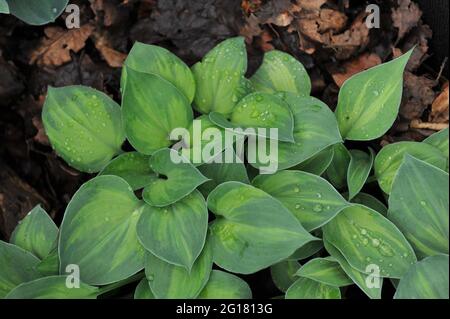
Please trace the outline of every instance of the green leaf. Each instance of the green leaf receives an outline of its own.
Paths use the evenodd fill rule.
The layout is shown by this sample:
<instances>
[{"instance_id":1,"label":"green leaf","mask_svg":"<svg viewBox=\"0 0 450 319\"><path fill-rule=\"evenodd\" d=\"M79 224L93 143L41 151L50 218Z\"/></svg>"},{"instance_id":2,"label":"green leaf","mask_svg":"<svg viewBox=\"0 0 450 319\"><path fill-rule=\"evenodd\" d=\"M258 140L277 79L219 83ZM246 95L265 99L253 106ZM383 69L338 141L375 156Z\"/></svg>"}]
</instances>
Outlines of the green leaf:
<instances>
[{"instance_id":1,"label":"green leaf","mask_svg":"<svg viewBox=\"0 0 450 319\"><path fill-rule=\"evenodd\" d=\"M339 288L321 283L317 281L302 277L301 277L291 286L290 286L285 295L285 299L341 299L341 294Z\"/></svg>"},{"instance_id":2,"label":"green leaf","mask_svg":"<svg viewBox=\"0 0 450 319\"><path fill-rule=\"evenodd\" d=\"M81 171L90 173L99 171L116 155L122 152L121 146L125 139L124 131L122 125L120 106L103 93L88 87L80 86L67 86L62 88L55 88L49 87L42 114L43 125L53 147L59 155L71 166Z\"/></svg>"},{"instance_id":3,"label":"green leaf","mask_svg":"<svg viewBox=\"0 0 450 319\"><path fill-rule=\"evenodd\" d=\"M372 264L376 264L379 268L381 277L400 278L406 272L410 265L416 262L416 257L410 245L398 228L387 219L379 213L371 209L361 205L356 205L346 208L327 224L323 228L324 238L339 250L351 266L364 273L368 273L367 267Z\"/></svg>"},{"instance_id":4,"label":"green leaf","mask_svg":"<svg viewBox=\"0 0 450 319\"><path fill-rule=\"evenodd\" d=\"M185 95L189 102L193 101L195 93L195 81L192 73L188 66L180 59L175 55L166 49L158 46L135 42L125 61L126 68L123 68L124 72L122 82L126 83L126 69L129 68L140 72L157 75L174 85L177 89ZM124 83L121 87L125 87Z\"/></svg>"},{"instance_id":5,"label":"green leaf","mask_svg":"<svg viewBox=\"0 0 450 319\"><path fill-rule=\"evenodd\" d=\"M30 252L40 259L46 257L55 246L58 234L58 228L50 217L40 205L38 205L32 209L22 221L18 225L13 232L11 236L10 242Z\"/></svg>"},{"instance_id":6,"label":"green leaf","mask_svg":"<svg viewBox=\"0 0 450 319\"><path fill-rule=\"evenodd\" d=\"M247 67L247 57L245 45L243 37L234 37L226 40L220 43L204 56L201 62L196 63L192 68L196 84L196 92L194 100L194 106L197 111L206 114L214 111L226 115L231 113L236 103L243 97L249 93L249 83L244 77Z\"/></svg>"},{"instance_id":7,"label":"green leaf","mask_svg":"<svg viewBox=\"0 0 450 319\"><path fill-rule=\"evenodd\" d=\"M193 191L200 185L208 181L195 166L188 162L183 162L184 158L179 155L174 149L163 149L154 153L149 162L150 168L160 176L147 186L145 188L143 192L143 198L150 206L162 207L170 205L176 202L189 194Z\"/></svg>"},{"instance_id":8,"label":"green leaf","mask_svg":"<svg viewBox=\"0 0 450 319\"><path fill-rule=\"evenodd\" d=\"M413 265L401 279L393 299L449 299L449 255L435 255L424 259Z\"/></svg>"},{"instance_id":9,"label":"green leaf","mask_svg":"<svg viewBox=\"0 0 450 319\"><path fill-rule=\"evenodd\" d=\"M147 278L143 278L138 284L135 290L134 295L134 299L155 299L155 298L150 288L149 282L148 282Z\"/></svg>"},{"instance_id":10,"label":"green leaf","mask_svg":"<svg viewBox=\"0 0 450 319\"><path fill-rule=\"evenodd\" d=\"M449 254L449 175L444 171L406 154L403 164L401 165L395 178L389 199L389 208L388 217L403 233L413 247L418 257L424 257L439 254Z\"/></svg>"},{"instance_id":11,"label":"green leaf","mask_svg":"<svg viewBox=\"0 0 450 319\"><path fill-rule=\"evenodd\" d=\"M52 251L36 265L36 269L44 276L58 275L59 273L59 266L60 264L57 247L54 247Z\"/></svg>"},{"instance_id":12,"label":"green leaf","mask_svg":"<svg viewBox=\"0 0 450 319\"><path fill-rule=\"evenodd\" d=\"M405 154L408 154L428 163L441 169L445 169L447 162L446 158L442 154L439 149L429 144L416 142L398 142L383 147L376 157L374 165L375 173L380 187L385 193L389 194L391 191L392 184L399 168L403 161Z\"/></svg>"},{"instance_id":13,"label":"green leaf","mask_svg":"<svg viewBox=\"0 0 450 319\"><path fill-rule=\"evenodd\" d=\"M293 116L288 104L275 95L266 93L256 92L245 96L234 108L230 116L230 120L228 122L225 116L217 111L210 114L210 120L217 125L226 128L241 128L244 130L250 128L255 128L253 134L249 133L248 135L256 135L270 138L269 131L270 128L278 128L278 140L288 142L294 142L293 131L294 121Z\"/></svg>"},{"instance_id":14,"label":"green leaf","mask_svg":"<svg viewBox=\"0 0 450 319\"><path fill-rule=\"evenodd\" d=\"M321 151L309 159L298 165L292 168L294 170L298 170L308 172L312 174L320 176L325 172L330 165L333 159L334 155L334 150L333 146L330 146L325 149Z\"/></svg>"},{"instance_id":15,"label":"green leaf","mask_svg":"<svg viewBox=\"0 0 450 319\"><path fill-rule=\"evenodd\" d=\"M157 178L156 176L150 167L149 162L150 157L136 152L129 152L120 155L111 161L98 175L114 175L123 178L131 186L133 190L138 190L148 185Z\"/></svg>"},{"instance_id":16,"label":"green leaf","mask_svg":"<svg viewBox=\"0 0 450 319\"><path fill-rule=\"evenodd\" d=\"M65 276L50 276L48 277L40 278L29 282L23 283L11 291L5 298L8 299L96 299L98 292L98 288L86 284L81 282L79 287L68 288L66 283L69 278Z\"/></svg>"},{"instance_id":17,"label":"green leaf","mask_svg":"<svg viewBox=\"0 0 450 319\"><path fill-rule=\"evenodd\" d=\"M22 20L28 24L33 25L43 25L55 21L58 16L63 12L69 1L70 0L45 0L41 1L19 0L8 0L9 8L9 12L21 20Z\"/></svg>"},{"instance_id":18,"label":"green leaf","mask_svg":"<svg viewBox=\"0 0 450 319\"><path fill-rule=\"evenodd\" d=\"M346 148L341 142L337 144L333 145L334 155L333 159L331 163L328 167L326 171L326 176L330 183L334 185L338 189L342 189L346 185L347 177L347 173L351 158L349 152Z\"/></svg>"},{"instance_id":19,"label":"green leaf","mask_svg":"<svg viewBox=\"0 0 450 319\"><path fill-rule=\"evenodd\" d=\"M195 191L181 200L169 206L162 208L145 205L141 216L137 225L137 232L139 240L146 249L159 258L171 264L182 266L189 271L203 248L205 241L208 225L208 213L205 200L199 191Z\"/></svg>"},{"instance_id":20,"label":"green leaf","mask_svg":"<svg viewBox=\"0 0 450 319\"><path fill-rule=\"evenodd\" d=\"M361 192L360 191L351 201L352 203L361 204L370 208L376 211L385 216L387 215L388 208L387 208L385 204L373 196L372 195Z\"/></svg>"},{"instance_id":21,"label":"green leaf","mask_svg":"<svg viewBox=\"0 0 450 319\"><path fill-rule=\"evenodd\" d=\"M357 74L348 79L340 89L336 111L336 115L342 137L348 140L353 140L366 141L375 139L383 135L392 125L396 119L401 101L403 88L403 71L414 49L393 60Z\"/></svg>"},{"instance_id":22,"label":"green leaf","mask_svg":"<svg viewBox=\"0 0 450 319\"><path fill-rule=\"evenodd\" d=\"M103 285L113 283L125 279L144 268L144 250L139 243L136 232L136 225L143 208L143 203L137 199L129 185L121 177L106 175L96 177L82 185L72 198L68 205L61 225L59 243L60 273L65 273L67 265L74 264L79 267L81 281L93 285Z\"/></svg>"},{"instance_id":23,"label":"green leaf","mask_svg":"<svg viewBox=\"0 0 450 319\"><path fill-rule=\"evenodd\" d=\"M295 275L298 270L301 266L301 264L294 260L287 260L276 264L270 267L271 276L273 281L275 285L280 291L285 292L297 279Z\"/></svg>"},{"instance_id":24,"label":"green leaf","mask_svg":"<svg viewBox=\"0 0 450 319\"><path fill-rule=\"evenodd\" d=\"M200 299L252 299L252 292L249 286L245 281L238 277L232 274L217 270L213 270L210 277L208 282L198 297Z\"/></svg>"},{"instance_id":25,"label":"green leaf","mask_svg":"<svg viewBox=\"0 0 450 319\"><path fill-rule=\"evenodd\" d=\"M7 2L5 1L7 0L0 0L0 13L8 14L9 12L9 7Z\"/></svg>"},{"instance_id":26,"label":"green leaf","mask_svg":"<svg viewBox=\"0 0 450 319\"><path fill-rule=\"evenodd\" d=\"M30 281L40 277L39 273L35 268L39 261L40 260L27 251L17 246L0 241L0 298L4 297L14 288L24 282Z\"/></svg>"},{"instance_id":27,"label":"green leaf","mask_svg":"<svg viewBox=\"0 0 450 319\"><path fill-rule=\"evenodd\" d=\"M326 104L313 97L304 97L290 93L279 93L278 96L282 97L289 105L294 117L294 130L293 132L295 143L280 142L278 146L278 169L281 170L295 166L309 159L331 145L341 142L342 140L339 133L335 116ZM257 168L262 164L256 163L250 163Z\"/></svg>"},{"instance_id":28,"label":"green leaf","mask_svg":"<svg viewBox=\"0 0 450 319\"><path fill-rule=\"evenodd\" d=\"M250 182L247 173L245 165L242 163L208 163L198 167L199 171L205 176L211 180L209 181L199 187L199 189L206 198L212 190L219 185L225 182L232 181L237 181L242 183L249 184Z\"/></svg>"},{"instance_id":29,"label":"green leaf","mask_svg":"<svg viewBox=\"0 0 450 319\"><path fill-rule=\"evenodd\" d=\"M373 278L380 281L378 287L375 285L368 286L366 281L367 281L369 275L366 274L357 270L351 266L337 248L336 248L327 241L325 239L324 242L325 248L331 256L335 258L344 271L352 280L369 298L374 299L381 299L381 295L383 280L383 278L379 277Z\"/></svg>"},{"instance_id":30,"label":"green leaf","mask_svg":"<svg viewBox=\"0 0 450 319\"><path fill-rule=\"evenodd\" d=\"M193 113L188 100L175 86L157 75L139 72L129 68L126 69L126 85L123 93L122 104L122 111L124 124L127 137L132 146L138 151L143 154L150 155L156 151L174 144L169 137L173 129L178 128L187 128L190 124L193 118Z\"/></svg>"},{"instance_id":31,"label":"green leaf","mask_svg":"<svg viewBox=\"0 0 450 319\"><path fill-rule=\"evenodd\" d=\"M335 259L331 257L325 258L316 258L309 261L298 270L295 275L298 276L308 278L330 286L341 287L351 285L353 282L346 274L343 270L340 265Z\"/></svg>"},{"instance_id":32,"label":"green leaf","mask_svg":"<svg viewBox=\"0 0 450 319\"><path fill-rule=\"evenodd\" d=\"M332 219L343 209L349 205L343 197L324 179L318 176L309 173L298 171L282 171L272 175L259 175L253 180L253 185L261 189L280 201L298 220L306 230L310 231L322 226Z\"/></svg>"},{"instance_id":33,"label":"green leaf","mask_svg":"<svg viewBox=\"0 0 450 319\"><path fill-rule=\"evenodd\" d=\"M350 157L350 161L347 172L347 181L349 192L349 200L355 197L360 191L366 182L372 168L374 160L374 151L369 147L370 154L359 150L349 150Z\"/></svg>"},{"instance_id":34,"label":"green leaf","mask_svg":"<svg viewBox=\"0 0 450 319\"><path fill-rule=\"evenodd\" d=\"M294 93L304 96L309 96L311 91L311 82L307 72L303 65L297 60L289 54L275 50L264 53L264 58L262 64L251 78L250 80L257 91L272 93L279 91L282 91Z\"/></svg>"},{"instance_id":35,"label":"green leaf","mask_svg":"<svg viewBox=\"0 0 450 319\"><path fill-rule=\"evenodd\" d=\"M321 241L313 241L306 244L300 248L295 251L292 255L288 257L288 260L301 260L306 259L312 256L320 251L323 247L323 242Z\"/></svg>"},{"instance_id":36,"label":"green leaf","mask_svg":"<svg viewBox=\"0 0 450 319\"><path fill-rule=\"evenodd\" d=\"M439 149L443 154L445 158L446 156L447 162L446 170L448 173L449 169L449 129L448 127L445 129L435 133L424 140L423 142L434 146Z\"/></svg>"},{"instance_id":37,"label":"green leaf","mask_svg":"<svg viewBox=\"0 0 450 319\"><path fill-rule=\"evenodd\" d=\"M211 232L210 238L212 242L214 254L214 262L222 268L235 273L250 274L274 264L290 256L294 251L307 243L317 239L308 234L292 214L278 201L264 192L252 186L236 182L227 182L220 185L212 191L208 197L208 207L217 217L210 226Z\"/></svg>"},{"instance_id":38,"label":"green leaf","mask_svg":"<svg viewBox=\"0 0 450 319\"><path fill-rule=\"evenodd\" d=\"M201 254L194 264L190 272L183 267L172 265L148 253L146 261L146 275L156 299L157 298L168 299L187 299L196 298L208 282L212 268L212 252L210 244L206 244Z\"/></svg>"}]
</instances>

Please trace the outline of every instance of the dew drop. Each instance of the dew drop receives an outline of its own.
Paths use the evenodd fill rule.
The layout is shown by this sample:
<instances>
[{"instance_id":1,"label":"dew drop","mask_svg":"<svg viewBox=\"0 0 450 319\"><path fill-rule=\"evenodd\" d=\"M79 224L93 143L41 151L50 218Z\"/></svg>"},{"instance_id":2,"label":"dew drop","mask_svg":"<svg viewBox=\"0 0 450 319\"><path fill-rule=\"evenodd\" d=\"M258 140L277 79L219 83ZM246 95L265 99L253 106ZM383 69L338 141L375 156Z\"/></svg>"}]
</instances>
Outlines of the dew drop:
<instances>
[{"instance_id":1,"label":"dew drop","mask_svg":"<svg viewBox=\"0 0 450 319\"><path fill-rule=\"evenodd\" d=\"M367 235L367 230L365 229L361 229L361 231L360 231L363 236Z\"/></svg>"},{"instance_id":2,"label":"dew drop","mask_svg":"<svg viewBox=\"0 0 450 319\"><path fill-rule=\"evenodd\" d=\"M322 210L322 205L318 204L317 204L313 207L313 211L317 212L321 212Z\"/></svg>"},{"instance_id":3,"label":"dew drop","mask_svg":"<svg viewBox=\"0 0 450 319\"><path fill-rule=\"evenodd\" d=\"M379 247L380 243L381 242L377 239L372 239L372 246L375 247Z\"/></svg>"},{"instance_id":4,"label":"dew drop","mask_svg":"<svg viewBox=\"0 0 450 319\"><path fill-rule=\"evenodd\" d=\"M295 193L299 193L300 192L300 188L299 187L295 187L294 190Z\"/></svg>"}]
</instances>

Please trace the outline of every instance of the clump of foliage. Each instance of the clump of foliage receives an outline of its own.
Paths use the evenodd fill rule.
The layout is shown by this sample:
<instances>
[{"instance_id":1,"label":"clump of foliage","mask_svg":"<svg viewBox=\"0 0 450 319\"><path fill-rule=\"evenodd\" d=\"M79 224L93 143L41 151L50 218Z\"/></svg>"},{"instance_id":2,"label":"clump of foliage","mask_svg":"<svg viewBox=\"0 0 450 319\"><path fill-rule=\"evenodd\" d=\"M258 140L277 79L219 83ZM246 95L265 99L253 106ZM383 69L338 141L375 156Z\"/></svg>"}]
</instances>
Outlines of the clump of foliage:
<instances>
[{"instance_id":1,"label":"clump of foliage","mask_svg":"<svg viewBox=\"0 0 450 319\"><path fill-rule=\"evenodd\" d=\"M70 0L41 0L37 1L25 0L0 0L0 13L7 14L11 14L30 25L43 25L54 21L63 11Z\"/></svg>"},{"instance_id":2,"label":"clump of foliage","mask_svg":"<svg viewBox=\"0 0 450 319\"><path fill-rule=\"evenodd\" d=\"M342 86L335 114L320 100L310 96L311 84L305 68L291 56L279 51L267 52L261 66L251 78L246 78L247 58L243 38L231 38L219 44L191 69L173 54L160 47L135 43L126 61L121 82L122 106L106 95L91 88L80 86L49 88L43 112L44 126L54 149L69 165L83 172L99 173L78 190L68 205L59 230L41 207L36 207L17 227L9 243L0 242L0 296L10 298L95 298L118 287L138 281L135 298L251 298L252 292L248 284L237 275L254 273L270 267L273 281L285 298L341 298L345 286L356 285L370 298L380 299L384 280L392 280L396 288L395 298L448 298L448 228L448 129L437 133L422 142L401 142L388 145L377 154L371 148L347 149L344 141L371 141L385 134L396 118L402 94L403 71L411 53L353 76ZM259 163L173 163L170 158L174 142L167 137L174 128L191 128L195 116L206 126L223 131L233 127L279 127L278 172L258 176ZM67 287L68 274L74 265L79 268L80 284L77 289ZM121 147L126 139L135 150L124 152ZM360 192L369 183L374 194ZM376 191L385 197L375 197Z\"/></svg>"}]
</instances>

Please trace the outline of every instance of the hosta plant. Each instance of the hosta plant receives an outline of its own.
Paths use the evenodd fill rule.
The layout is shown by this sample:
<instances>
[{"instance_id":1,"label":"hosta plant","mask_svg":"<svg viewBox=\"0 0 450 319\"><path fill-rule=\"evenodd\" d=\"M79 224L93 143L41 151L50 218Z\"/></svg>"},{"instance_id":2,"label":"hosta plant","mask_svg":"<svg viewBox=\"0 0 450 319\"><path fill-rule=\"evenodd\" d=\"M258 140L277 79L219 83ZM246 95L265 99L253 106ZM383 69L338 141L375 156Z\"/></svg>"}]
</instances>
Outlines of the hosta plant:
<instances>
[{"instance_id":1,"label":"hosta plant","mask_svg":"<svg viewBox=\"0 0 450 319\"><path fill-rule=\"evenodd\" d=\"M393 298L448 298L449 229L448 194L448 129L434 134L422 142L401 142L387 145L378 152L378 143L370 142L385 134L397 116L402 95L403 71L412 52L351 77L342 85L335 113L319 99L310 96L311 84L307 72L300 62L286 53L275 51L266 53L262 64L253 76L247 78L247 57L243 38L231 38L217 45L199 62L190 68L172 53L161 47L136 43L125 62L121 82L121 105L102 92L83 86L49 88L42 115L45 130L55 151L67 164L80 171L97 175L81 186L67 207L59 229L41 206L34 208L17 227L8 243L0 242L0 296L7 298L95 298L108 292L111 297L120 286L135 285L135 298L252 298L252 288L241 276L270 268L271 279L279 292L267 297L304 298L345 298L349 285L373 299L381 298L383 286L397 287ZM194 150L207 149L217 155L250 148L250 140L257 135L266 145L276 141L275 172L261 174L262 160L251 161L248 156L232 162L198 159ZM222 143L224 134L236 128L242 129L232 144ZM276 138L259 130L255 133L251 128L277 129ZM175 129L193 135L173 134ZM347 141L367 141L356 144ZM351 150L347 145L359 145Z\"/></svg>"},{"instance_id":2,"label":"hosta plant","mask_svg":"<svg viewBox=\"0 0 450 319\"><path fill-rule=\"evenodd\" d=\"M33 0L0 0L0 14L11 14L30 25L43 25L54 21L63 11L70 0L41 0L37 1Z\"/></svg>"}]
</instances>

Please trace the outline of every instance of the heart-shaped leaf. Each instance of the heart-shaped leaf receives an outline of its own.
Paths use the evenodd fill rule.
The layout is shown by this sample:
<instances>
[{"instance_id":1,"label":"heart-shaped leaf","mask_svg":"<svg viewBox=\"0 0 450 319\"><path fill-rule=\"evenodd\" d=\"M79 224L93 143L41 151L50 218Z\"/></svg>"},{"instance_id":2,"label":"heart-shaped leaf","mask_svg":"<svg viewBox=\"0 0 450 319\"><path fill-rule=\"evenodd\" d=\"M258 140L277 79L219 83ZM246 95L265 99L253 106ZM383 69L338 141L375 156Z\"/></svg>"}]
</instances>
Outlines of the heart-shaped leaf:
<instances>
[{"instance_id":1,"label":"heart-shaped leaf","mask_svg":"<svg viewBox=\"0 0 450 319\"><path fill-rule=\"evenodd\" d=\"M194 107L200 112L205 114L214 111L225 115L231 113L236 103L243 97L248 94L251 89L248 81L244 77L247 67L247 56L243 37L234 37L226 40L220 43L204 56L201 62L196 63L192 68L196 84L196 92L194 100Z\"/></svg>"},{"instance_id":2,"label":"heart-shaped leaf","mask_svg":"<svg viewBox=\"0 0 450 319\"><path fill-rule=\"evenodd\" d=\"M129 185L121 177L106 175L96 177L82 185L68 204L60 230L59 246L60 268L60 273L65 273L67 265L75 264L79 267L81 280L87 284L96 285L103 285L119 281L128 277L143 269L145 251L139 243L136 232L136 225L143 208L143 203L137 199Z\"/></svg>"},{"instance_id":3,"label":"heart-shaped leaf","mask_svg":"<svg viewBox=\"0 0 450 319\"><path fill-rule=\"evenodd\" d=\"M148 278L143 278L139 283L136 288L134 294L134 299L155 299L153 293L150 288L149 281L146 279Z\"/></svg>"},{"instance_id":4,"label":"heart-shaped leaf","mask_svg":"<svg viewBox=\"0 0 450 319\"><path fill-rule=\"evenodd\" d=\"M193 113L188 100L174 85L157 75L140 72L127 68L126 73L126 85L123 93L122 104L122 111L124 124L127 137L133 147L141 153L149 155L158 150L172 145L175 142L170 140L170 134L174 128L187 128L190 124L193 118Z\"/></svg>"},{"instance_id":5,"label":"heart-shaped leaf","mask_svg":"<svg viewBox=\"0 0 450 319\"><path fill-rule=\"evenodd\" d=\"M449 174L433 166L406 154L403 164L401 165L395 178L389 199L389 208L388 217L403 233L413 247L418 257L424 257L439 254L449 254Z\"/></svg>"},{"instance_id":6,"label":"heart-shaped leaf","mask_svg":"<svg viewBox=\"0 0 450 319\"><path fill-rule=\"evenodd\" d=\"M5 298L8 299L96 299L98 292L98 288L86 284L81 282L79 287L68 287L66 283L68 278L65 276L50 276L48 277L41 278L21 284L11 291Z\"/></svg>"},{"instance_id":7,"label":"heart-shaped leaf","mask_svg":"<svg viewBox=\"0 0 450 319\"><path fill-rule=\"evenodd\" d=\"M56 245L58 233L58 228L50 217L42 207L39 205L32 209L28 214L19 224L15 229L11 236L10 241L11 243L20 247L30 252L37 257L41 259L47 256Z\"/></svg>"},{"instance_id":8,"label":"heart-shaped leaf","mask_svg":"<svg viewBox=\"0 0 450 319\"><path fill-rule=\"evenodd\" d=\"M325 172L330 165L333 159L334 155L334 150L333 146L329 146L312 157L300 164L292 168L294 170L298 170L311 173L312 174L320 176Z\"/></svg>"},{"instance_id":9,"label":"heart-shaped leaf","mask_svg":"<svg viewBox=\"0 0 450 319\"><path fill-rule=\"evenodd\" d=\"M296 276L308 278L330 286L341 287L351 285L353 282L346 274L343 270L338 262L334 258L330 257L324 258L315 258L309 261L304 265L296 272Z\"/></svg>"},{"instance_id":10,"label":"heart-shaped leaf","mask_svg":"<svg viewBox=\"0 0 450 319\"><path fill-rule=\"evenodd\" d=\"M447 160L447 165L446 170L448 173L449 169L449 163L448 165L449 159L449 128L445 129L435 133L424 140L423 142L434 146L440 150L446 158Z\"/></svg>"},{"instance_id":11,"label":"heart-shaped leaf","mask_svg":"<svg viewBox=\"0 0 450 319\"><path fill-rule=\"evenodd\" d=\"M303 65L297 60L287 53L275 50L264 53L264 58L262 64L251 78L251 81L255 89L263 92L274 93L278 91L282 91L294 93L304 96L309 96L311 91L311 82L307 72Z\"/></svg>"},{"instance_id":12,"label":"heart-shaped leaf","mask_svg":"<svg viewBox=\"0 0 450 319\"><path fill-rule=\"evenodd\" d=\"M342 189L346 185L347 181L347 173L351 158L349 152L346 148L341 142L337 144L333 145L334 155L332 161L328 167L326 171L326 176L329 181L332 185L338 189Z\"/></svg>"},{"instance_id":13,"label":"heart-shaped leaf","mask_svg":"<svg viewBox=\"0 0 450 319\"><path fill-rule=\"evenodd\" d=\"M39 261L40 260L27 251L17 246L0 241L0 298L4 298L12 289L21 284L35 279L41 277L40 273L35 268Z\"/></svg>"},{"instance_id":14,"label":"heart-shaped leaf","mask_svg":"<svg viewBox=\"0 0 450 319\"><path fill-rule=\"evenodd\" d=\"M155 172L161 175L144 189L143 198L149 205L159 207L167 206L176 202L189 194L200 185L209 180L202 175L198 169L189 162L183 162L185 159L172 149L163 149L154 153L149 162L150 168Z\"/></svg>"},{"instance_id":15,"label":"heart-shaped leaf","mask_svg":"<svg viewBox=\"0 0 450 319\"><path fill-rule=\"evenodd\" d=\"M121 146L125 139L125 135L122 125L120 106L103 93L88 87L80 86L68 86L63 88L55 88L49 87L42 113L43 124L47 135L54 149L69 165L81 171L90 173L100 171L113 157L121 152Z\"/></svg>"},{"instance_id":16,"label":"heart-shaped leaf","mask_svg":"<svg viewBox=\"0 0 450 319\"><path fill-rule=\"evenodd\" d=\"M382 277L401 278L411 264L416 263L416 257L410 245L396 226L378 212L364 206L355 204L343 210L333 219L323 227L323 233L324 239L328 241L339 250L351 266L364 273L369 273L368 266L374 264L378 266Z\"/></svg>"},{"instance_id":17,"label":"heart-shaped leaf","mask_svg":"<svg viewBox=\"0 0 450 319\"><path fill-rule=\"evenodd\" d=\"M141 72L157 75L171 83L181 92L185 95L189 102L193 101L195 93L195 81L192 73L188 66L180 59L175 55L166 49L158 46L135 42L126 59L125 64L127 68L123 68L122 83L122 89L126 86L125 82L127 77L126 70L128 68Z\"/></svg>"},{"instance_id":18,"label":"heart-shaped leaf","mask_svg":"<svg viewBox=\"0 0 450 319\"><path fill-rule=\"evenodd\" d=\"M382 148L380 152L376 155L374 166L376 176L380 187L385 193L389 194L391 191L392 184L399 168L403 161L405 154L408 154L420 160L424 161L441 169L445 169L447 164L447 160L442 154L440 150L433 146L425 143L413 142L401 142L390 144Z\"/></svg>"},{"instance_id":19,"label":"heart-shaped leaf","mask_svg":"<svg viewBox=\"0 0 450 319\"><path fill-rule=\"evenodd\" d=\"M156 174L151 169L149 165L149 156L144 155L137 152L129 152L120 155L111 161L98 175L114 175L123 178L131 186L133 190L138 190L148 185L156 179Z\"/></svg>"},{"instance_id":20,"label":"heart-shaped leaf","mask_svg":"<svg viewBox=\"0 0 450 319\"><path fill-rule=\"evenodd\" d=\"M297 279L295 275L301 266L297 261L293 260L287 260L276 264L270 267L270 269L272 280L277 288L282 292L286 292L287 290Z\"/></svg>"},{"instance_id":21,"label":"heart-shaped leaf","mask_svg":"<svg viewBox=\"0 0 450 319\"><path fill-rule=\"evenodd\" d=\"M372 273L373 281L377 280L378 286L375 282L372 284L371 280L369 280L368 275L353 268L336 248L328 242L329 241L324 240L324 245L326 249L331 256L335 258L344 271L352 280L369 298L374 299L381 299L381 295L383 280L383 278L379 277L375 277ZM370 285L367 284L368 281Z\"/></svg>"},{"instance_id":22,"label":"heart-shaped leaf","mask_svg":"<svg viewBox=\"0 0 450 319\"><path fill-rule=\"evenodd\" d=\"M210 245L206 244L201 254L194 264L190 272L184 267L176 266L168 263L148 253L146 260L146 275L156 299L157 298L166 299L187 299L196 298L208 282L212 268L212 251Z\"/></svg>"},{"instance_id":23,"label":"heart-shaped leaf","mask_svg":"<svg viewBox=\"0 0 450 319\"><path fill-rule=\"evenodd\" d=\"M31 25L43 25L55 21L57 17L61 15L61 14L68 4L69 0L50 0L40 1L18 0L14 0L12 1L8 1L9 8L9 12L21 20Z\"/></svg>"},{"instance_id":24,"label":"heart-shaped leaf","mask_svg":"<svg viewBox=\"0 0 450 319\"><path fill-rule=\"evenodd\" d=\"M137 225L137 234L143 246L153 254L159 258L171 264L182 266L189 271L203 248L205 241L208 225L208 213L205 200L199 191L194 191L183 199L169 206L162 208L145 205L141 216Z\"/></svg>"},{"instance_id":25,"label":"heart-shaped leaf","mask_svg":"<svg viewBox=\"0 0 450 319\"><path fill-rule=\"evenodd\" d=\"M394 297L396 299L449 299L449 255L436 255L424 259L413 265L401 279Z\"/></svg>"},{"instance_id":26,"label":"heart-shaped leaf","mask_svg":"<svg viewBox=\"0 0 450 319\"><path fill-rule=\"evenodd\" d=\"M254 186L259 188L277 199L296 217L306 230L311 231L324 225L343 209L349 205L346 201L327 181L320 177L309 173L298 171L282 171L272 175L260 175L255 178L253 182Z\"/></svg>"},{"instance_id":27,"label":"heart-shaped leaf","mask_svg":"<svg viewBox=\"0 0 450 319\"><path fill-rule=\"evenodd\" d=\"M385 216L387 216L388 209L385 204L373 196L372 195L361 192L360 191L351 201L352 203L361 204L370 208L376 211ZM348 197L348 194L344 195Z\"/></svg>"},{"instance_id":28,"label":"heart-shaped leaf","mask_svg":"<svg viewBox=\"0 0 450 319\"><path fill-rule=\"evenodd\" d=\"M228 122L224 115L217 112L210 113L210 120L220 127L227 128L239 128L244 129L255 128L254 132L247 133L249 135L255 135L270 138L270 128L274 128L278 129L278 135L277 139L281 141L290 142L294 142L293 131L294 119L288 104L275 95L266 93L256 92L245 96L234 108L230 116L230 120Z\"/></svg>"},{"instance_id":29,"label":"heart-shaped leaf","mask_svg":"<svg viewBox=\"0 0 450 319\"><path fill-rule=\"evenodd\" d=\"M372 168L374 159L374 154L373 150L369 148L370 154L359 150L349 150L350 157L350 161L347 172L347 181L349 192L349 200L355 197L360 191L366 182Z\"/></svg>"},{"instance_id":30,"label":"heart-shaped leaf","mask_svg":"<svg viewBox=\"0 0 450 319\"><path fill-rule=\"evenodd\" d=\"M252 299L252 292L249 286L245 281L238 277L232 274L217 270L213 270L207 284L198 297L200 299Z\"/></svg>"},{"instance_id":31,"label":"heart-shaped leaf","mask_svg":"<svg viewBox=\"0 0 450 319\"><path fill-rule=\"evenodd\" d=\"M341 299L341 294L339 288L321 283L320 282L303 277L300 277L286 292L285 299Z\"/></svg>"},{"instance_id":32,"label":"heart-shaped leaf","mask_svg":"<svg viewBox=\"0 0 450 319\"><path fill-rule=\"evenodd\" d=\"M336 115L342 137L348 140L357 140L366 141L375 139L383 135L392 125L396 119L401 101L403 86L403 71L414 49L393 60L357 74L346 81L340 89L336 111Z\"/></svg>"},{"instance_id":33,"label":"heart-shaped leaf","mask_svg":"<svg viewBox=\"0 0 450 319\"><path fill-rule=\"evenodd\" d=\"M220 185L212 191L208 197L208 207L216 216L216 220L210 225L212 243L214 254L214 262L221 267L229 271L236 273L250 274L265 268L290 256L294 251L307 243L317 239L308 234L292 214L278 201L263 191L251 186L237 182L227 182Z\"/></svg>"}]
</instances>

